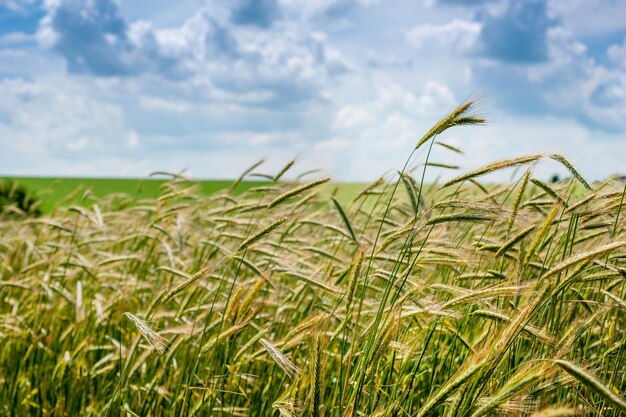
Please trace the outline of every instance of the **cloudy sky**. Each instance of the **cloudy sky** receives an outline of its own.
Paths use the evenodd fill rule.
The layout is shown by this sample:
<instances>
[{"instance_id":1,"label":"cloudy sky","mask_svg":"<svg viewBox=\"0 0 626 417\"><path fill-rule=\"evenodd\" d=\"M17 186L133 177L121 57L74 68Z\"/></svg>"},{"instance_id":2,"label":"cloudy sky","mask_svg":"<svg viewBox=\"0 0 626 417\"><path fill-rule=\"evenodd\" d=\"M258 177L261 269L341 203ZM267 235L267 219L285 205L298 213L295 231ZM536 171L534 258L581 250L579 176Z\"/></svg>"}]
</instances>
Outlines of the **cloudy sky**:
<instances>
[{"instance_id":1,"label":"cloudy sky","mask_svg":"<svg viewBox=\"0 0 626 417\"><path fill-rule=\"evenodd\" d=\"M465 157L452 156L443 148L437 150L434 159L471 168L499 158L534 152L561 152L592 180L626 169L626 0L231 0L0 0L0 174L67 176L144 176L155 170L181 171L196 177L233 177L260 157L267 157L268 172L297 156L301 169L319 167L340 180L372 180L390 169L400 168L418 138L440 117L468 97L480 97L480 113L487 117L490 125L452 130L440 139L466 150ZM556 167L547 164L538 171L548 176Z\"/></svg>"}]
</instances>

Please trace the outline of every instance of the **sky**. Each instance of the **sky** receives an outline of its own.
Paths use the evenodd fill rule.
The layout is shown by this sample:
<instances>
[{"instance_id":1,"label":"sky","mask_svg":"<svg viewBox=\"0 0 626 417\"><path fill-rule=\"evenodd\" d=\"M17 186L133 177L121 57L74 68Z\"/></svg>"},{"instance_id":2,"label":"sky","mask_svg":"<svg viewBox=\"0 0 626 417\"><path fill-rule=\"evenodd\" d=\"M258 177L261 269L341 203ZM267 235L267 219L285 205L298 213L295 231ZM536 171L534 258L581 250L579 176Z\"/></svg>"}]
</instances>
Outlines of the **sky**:
<instances>
[{"instance_id":1,"label":"sky","mask_svg":"<svg viewBox=\"0 0 626 417\"><path fill-rule=\"evenodd\" d=\"M143 177L154 171L184 172L195 178L233 178L261 157L267 161L262 168L271 173L297 157L296 172L316 167L341 181L369 181L402 166L415 144L431 125L465 99L478 99L477 113L487 118L488 126L453 128L438 139L464 150L463 156L438 147L431 160L470 169L498 159L539 152L564 154L591 181L626 172L626 0L179 0L0 0L0 175L47 176ZM563 171L556 165L545 162L536 168L539 176Z\"/></svg>"}]
</instances>

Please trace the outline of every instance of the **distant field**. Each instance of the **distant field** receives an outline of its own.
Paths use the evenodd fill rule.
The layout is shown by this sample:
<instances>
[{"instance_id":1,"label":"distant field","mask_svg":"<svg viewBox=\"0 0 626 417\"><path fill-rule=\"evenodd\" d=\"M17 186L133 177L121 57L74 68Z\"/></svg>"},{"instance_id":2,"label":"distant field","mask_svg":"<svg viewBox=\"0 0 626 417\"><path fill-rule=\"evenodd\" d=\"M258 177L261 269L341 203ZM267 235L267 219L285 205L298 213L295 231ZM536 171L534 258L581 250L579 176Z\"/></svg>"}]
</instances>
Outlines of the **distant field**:
<instances>
[{"instance_id":1,"label":"distant field","mask_svg":"<svg viewBox=\"0 0 626 417\"><path fill-rule=\"evenodd\" d=\"M132 179L112 178L59 178L37 177L10 177L6 179L14 180L23 185L43 201L42 210L46 214L57 204L67 202L67 197L75 192L78 197L89 191L90 196L103 197L109 194L122 193L133 196L138 200L159 197L161 186L167 181L162 179L144 179L136 178ZM324 191L329 193L334 192L337 187L336 197L341 201L347 202L356 196L363 188L364 184L346 183L328 185ZM199 193L208 195L220 190L227 188L232 184L233 180L196 180L200 188ZM252 187L260 185L262 181L244 181L238 185L236 191L240 193Z\"/></svg>"}]
</instances>

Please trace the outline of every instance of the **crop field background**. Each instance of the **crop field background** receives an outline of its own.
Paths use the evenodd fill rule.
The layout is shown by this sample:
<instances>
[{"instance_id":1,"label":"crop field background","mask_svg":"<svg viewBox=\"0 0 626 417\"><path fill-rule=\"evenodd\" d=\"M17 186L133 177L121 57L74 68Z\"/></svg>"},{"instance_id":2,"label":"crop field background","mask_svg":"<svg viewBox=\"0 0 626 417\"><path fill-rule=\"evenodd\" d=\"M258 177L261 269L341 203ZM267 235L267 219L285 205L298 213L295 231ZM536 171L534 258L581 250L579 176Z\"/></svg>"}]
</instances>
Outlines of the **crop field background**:
<instances>
[{"instance_id":1,"label":"crop field background","mask_svg":"<svg viewBox=\"0 0 626 417\"><path fill-rule=\"evenodd\" d=\"M295 167L289 165L264 182L220 183L218 190L178 177L165 182L144 182L139 195L136 182L91 182L92 196L78 193L64 205L47 206L42 217L32 217L7 209L0 222L0 416L443 416L449 417L510 416L617 416L626 414L626 231L624 227L624 184L612 180L590 184L561 155L532 155L498 161L445 182L423 183L424 169L442 168L428 159L433 145L459 152L437 138L450 127L483 123L467 102L443 119L419 141L400 174L365 186L346 188L336 197L328 177L292 182L281 179ZM533 177L533 165L546 158L560 163L572 174L570 179L549 185ZM516 169L513 182L483 187L484 175L504 169ZM115 187L116 194L106 195L107 187Z\"/></svg>"},{"instance_id":2,"label":"crop field background","mask_svg":"<svg viewBox=\"0 0 626 417\"><path fill-rule=\"evenodd\" d=\"M68 205L73 203L82 204L91 204L101 198L111 194L123 194L136 200L155 198L159 196L166 180L152 179L89 178L48 178L26 177L8 177L3 180L13 181L26 187L41 203L41 210L46 213L51 212L55 206ZM365 185L361 184L343 183L326 187L328 193L332 193L339 201L349 201L356 196ZM218 191L230 188L232 181L226 180L194 180L198 194L209 195ZM241 181L232 191L237 194L259 185L260 181Z\"/></svg>"}]
</instances>

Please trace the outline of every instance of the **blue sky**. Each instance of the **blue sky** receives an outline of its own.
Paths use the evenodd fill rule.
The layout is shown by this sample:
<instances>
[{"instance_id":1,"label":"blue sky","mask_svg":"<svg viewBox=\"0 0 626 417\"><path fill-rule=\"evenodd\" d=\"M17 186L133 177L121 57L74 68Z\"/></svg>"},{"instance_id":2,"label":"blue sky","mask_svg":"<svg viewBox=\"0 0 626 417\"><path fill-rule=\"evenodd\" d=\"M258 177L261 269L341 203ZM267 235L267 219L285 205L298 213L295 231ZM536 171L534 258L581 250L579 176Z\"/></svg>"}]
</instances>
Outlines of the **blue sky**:
<instances>
[{"instance_id":1,"label":"blue sky","mask_svg":"<svg viewBox=\"0 0 626 417\"><path fill-rule=\"evenodd\" d=\"M480 97L480 113L488 117L489 126L452 130L440 139L466 150L465 156L448 155L442 147L433 157L469 169L499 158L534 152L559 152L569 157L590 179L599 179L626 169L626 0L285 0L182 0L178 2L159 0L0 0L0 175L143 176L155 170L181 171L196 177L233 177L262 156L267 158L266 170L277 169L296 156L301 170L320 167L339 180L371 180L401 165L416 141L437 119L467 97ZM538 167L537 175L548 175L559 168L547 163Z\"/></svg>"}]
</instances>

